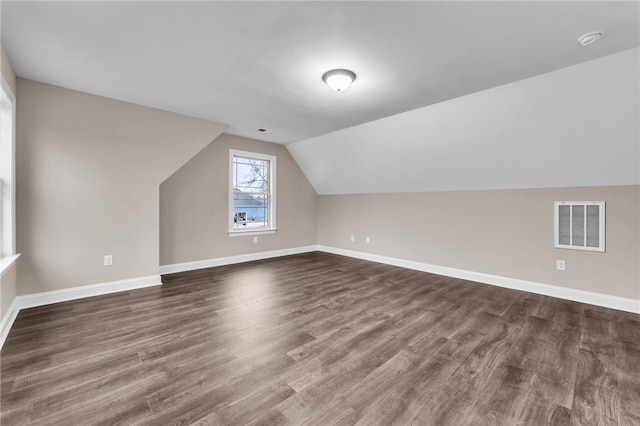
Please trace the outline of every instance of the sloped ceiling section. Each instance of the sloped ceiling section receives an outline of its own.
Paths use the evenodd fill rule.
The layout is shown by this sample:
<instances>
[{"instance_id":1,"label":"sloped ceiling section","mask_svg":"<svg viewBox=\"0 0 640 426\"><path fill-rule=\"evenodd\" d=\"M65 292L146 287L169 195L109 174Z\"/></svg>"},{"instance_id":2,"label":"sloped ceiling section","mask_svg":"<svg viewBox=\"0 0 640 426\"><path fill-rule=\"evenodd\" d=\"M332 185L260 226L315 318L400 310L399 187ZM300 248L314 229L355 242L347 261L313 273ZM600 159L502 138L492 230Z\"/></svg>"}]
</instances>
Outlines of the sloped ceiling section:
<instances>
[{"instance_id":1,"label":"sloped ceiling section","mask_svg":"<svg viewBox=\"0 0 640 426\"><path fill-rule=\"evenodd\" d=\"M640 115L639 70L640 50L636 48L563 69L335 132L290 144L287 147L319 194L334 194L563 187L640 184Z\"/></svg>"}]
</instances>

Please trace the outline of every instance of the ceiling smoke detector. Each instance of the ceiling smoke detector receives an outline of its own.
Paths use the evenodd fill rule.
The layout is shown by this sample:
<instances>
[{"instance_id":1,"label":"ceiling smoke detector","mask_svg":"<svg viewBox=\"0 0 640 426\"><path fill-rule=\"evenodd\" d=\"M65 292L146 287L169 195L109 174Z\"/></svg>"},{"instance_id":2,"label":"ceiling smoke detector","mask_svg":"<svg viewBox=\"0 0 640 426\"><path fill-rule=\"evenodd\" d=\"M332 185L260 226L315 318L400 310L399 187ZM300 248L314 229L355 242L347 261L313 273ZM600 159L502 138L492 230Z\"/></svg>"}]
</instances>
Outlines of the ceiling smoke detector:
<instances>
[{"instance_id":1,"label":"ceiling smoke detector","mask_svg":"<svg viewBox=\"0 0 640 426\"><path fill-rule=\"evenodd\" d=\"M591 44L595 42L601 38L604 32L600 31L595 31L584 34L578 38L578 42L583 46L586 46Z\"/></svg>"}]
</instances>

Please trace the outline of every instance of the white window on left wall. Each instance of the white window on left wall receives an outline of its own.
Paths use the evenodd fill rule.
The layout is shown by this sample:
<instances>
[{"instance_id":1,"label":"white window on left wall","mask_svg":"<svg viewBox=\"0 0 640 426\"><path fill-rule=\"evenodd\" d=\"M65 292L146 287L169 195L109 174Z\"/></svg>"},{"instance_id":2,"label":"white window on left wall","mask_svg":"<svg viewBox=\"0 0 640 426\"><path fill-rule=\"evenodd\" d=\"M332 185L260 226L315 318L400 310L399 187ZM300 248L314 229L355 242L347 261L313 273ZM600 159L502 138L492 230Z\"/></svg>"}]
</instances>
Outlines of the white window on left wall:
<instances>
[{"instance_id":1,"label":"white window on left wall","mask_svg":"<svg viewBox=\"0 0 640 426\"><path fill-rule=\"evenodd\" d=\"M15 172L15 96L5 79L1 76L0 105L0 276L14 263L16 258L15 229L15 203L16 199Z\"/></svg>"},{"instance_id":2,"label":"white window on left wall","mask_svg":"<svg viewBox=\"0 0 640 426\"><path fill-rule=\"evenodd\" d=\"M272 233L276 232L276 196L275 192L276 156L231 149L229 158L229 221L228 225L229 235L234 236Z\"/></svg>"}]
</instances>

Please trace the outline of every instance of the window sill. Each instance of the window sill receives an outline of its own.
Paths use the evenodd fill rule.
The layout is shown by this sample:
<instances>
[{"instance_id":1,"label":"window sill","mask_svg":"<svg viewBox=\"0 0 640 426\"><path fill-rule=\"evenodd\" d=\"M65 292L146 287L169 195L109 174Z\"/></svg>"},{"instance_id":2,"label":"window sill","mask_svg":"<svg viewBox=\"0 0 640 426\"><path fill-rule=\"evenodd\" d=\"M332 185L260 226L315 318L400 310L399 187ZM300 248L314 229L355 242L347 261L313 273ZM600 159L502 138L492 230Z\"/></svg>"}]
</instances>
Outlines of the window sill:
<instances>
[{"instance_id":1,"label":"window sill","mask_svg":"<svg viewBox=\"0 0 640 426\"><path fill-rule=\"evenodd\" d=\"M21 254L14 254L16 255L7 256L3 258L0 259L0 277L1 277L13 266L20 255Z\"/></svg>"},{"instance_id":2,"label":"window sill","mask_svg":"<svg viewBox=\"0 0 640 426\"><path fill-rule=\"evenodd\" d=\"M273 229L255 230L247 230L235 231L237 230L232 231L228 231L228 235L231 237L247 236L264 235L269 234L273 234L278 230L271 228Z\"/></svg>"}]
</instances>

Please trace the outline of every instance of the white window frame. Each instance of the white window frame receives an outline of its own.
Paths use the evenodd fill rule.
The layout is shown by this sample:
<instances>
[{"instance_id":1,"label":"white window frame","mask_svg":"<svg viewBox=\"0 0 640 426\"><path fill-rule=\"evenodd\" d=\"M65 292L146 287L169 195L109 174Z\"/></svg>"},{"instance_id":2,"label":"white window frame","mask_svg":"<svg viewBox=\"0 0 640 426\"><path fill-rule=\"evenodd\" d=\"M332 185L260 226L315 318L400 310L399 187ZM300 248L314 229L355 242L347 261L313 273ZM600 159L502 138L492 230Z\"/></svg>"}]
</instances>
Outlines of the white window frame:
<instances>
[{"instance_id":1,"label":"white window frame","mask_svg":"<svg viewBox=\"0 0 640 426\"><path fill-rule=\"evenodd\" d=\"M599 252L605 252L605 227L606 223L605 216L605 207L606 203L603 201L558 201L554 203L554 248ZM569 240L571 244L573 240L572 232L573 228L572 224L573 218L573 206L584 206L584 246L560 244L559 238L560 218L560 206L570 206L570 211ZM586 206L599 206L599 247L587 247L587 233Z\"/></svg>"},{"instance_id":2,"label":"white window frame","mask_svg":"<svg viewBox=\"0 0 640 426\"><path fill-rule=\"evenodd\" d=\"M15 172L15 137L16 97L4 77L0 75L1 96L1 115L2 125L0 139L0 224L1 230L0 253L0 277L13 265L19 256L16 252L16 195Z\"/></svg>"},{"instance_id":3,"label":"white window frame","mask_svg":"<svg viewBox=\"0 0 640 426\"><path fill-rule=\"evenodd\" d=\"M233 149L229 149L229 185L228 235L234 237L241 236L272 234L277 231L276 224L276 156ZM249 228L245 229L234 229L234 222L233 218L234 214L234 186L233 177L234 157L250 158L260 160L265 160L270 162L269 173L269 192L268 227L256 229Z\"/></svg>"}]
</instances>

